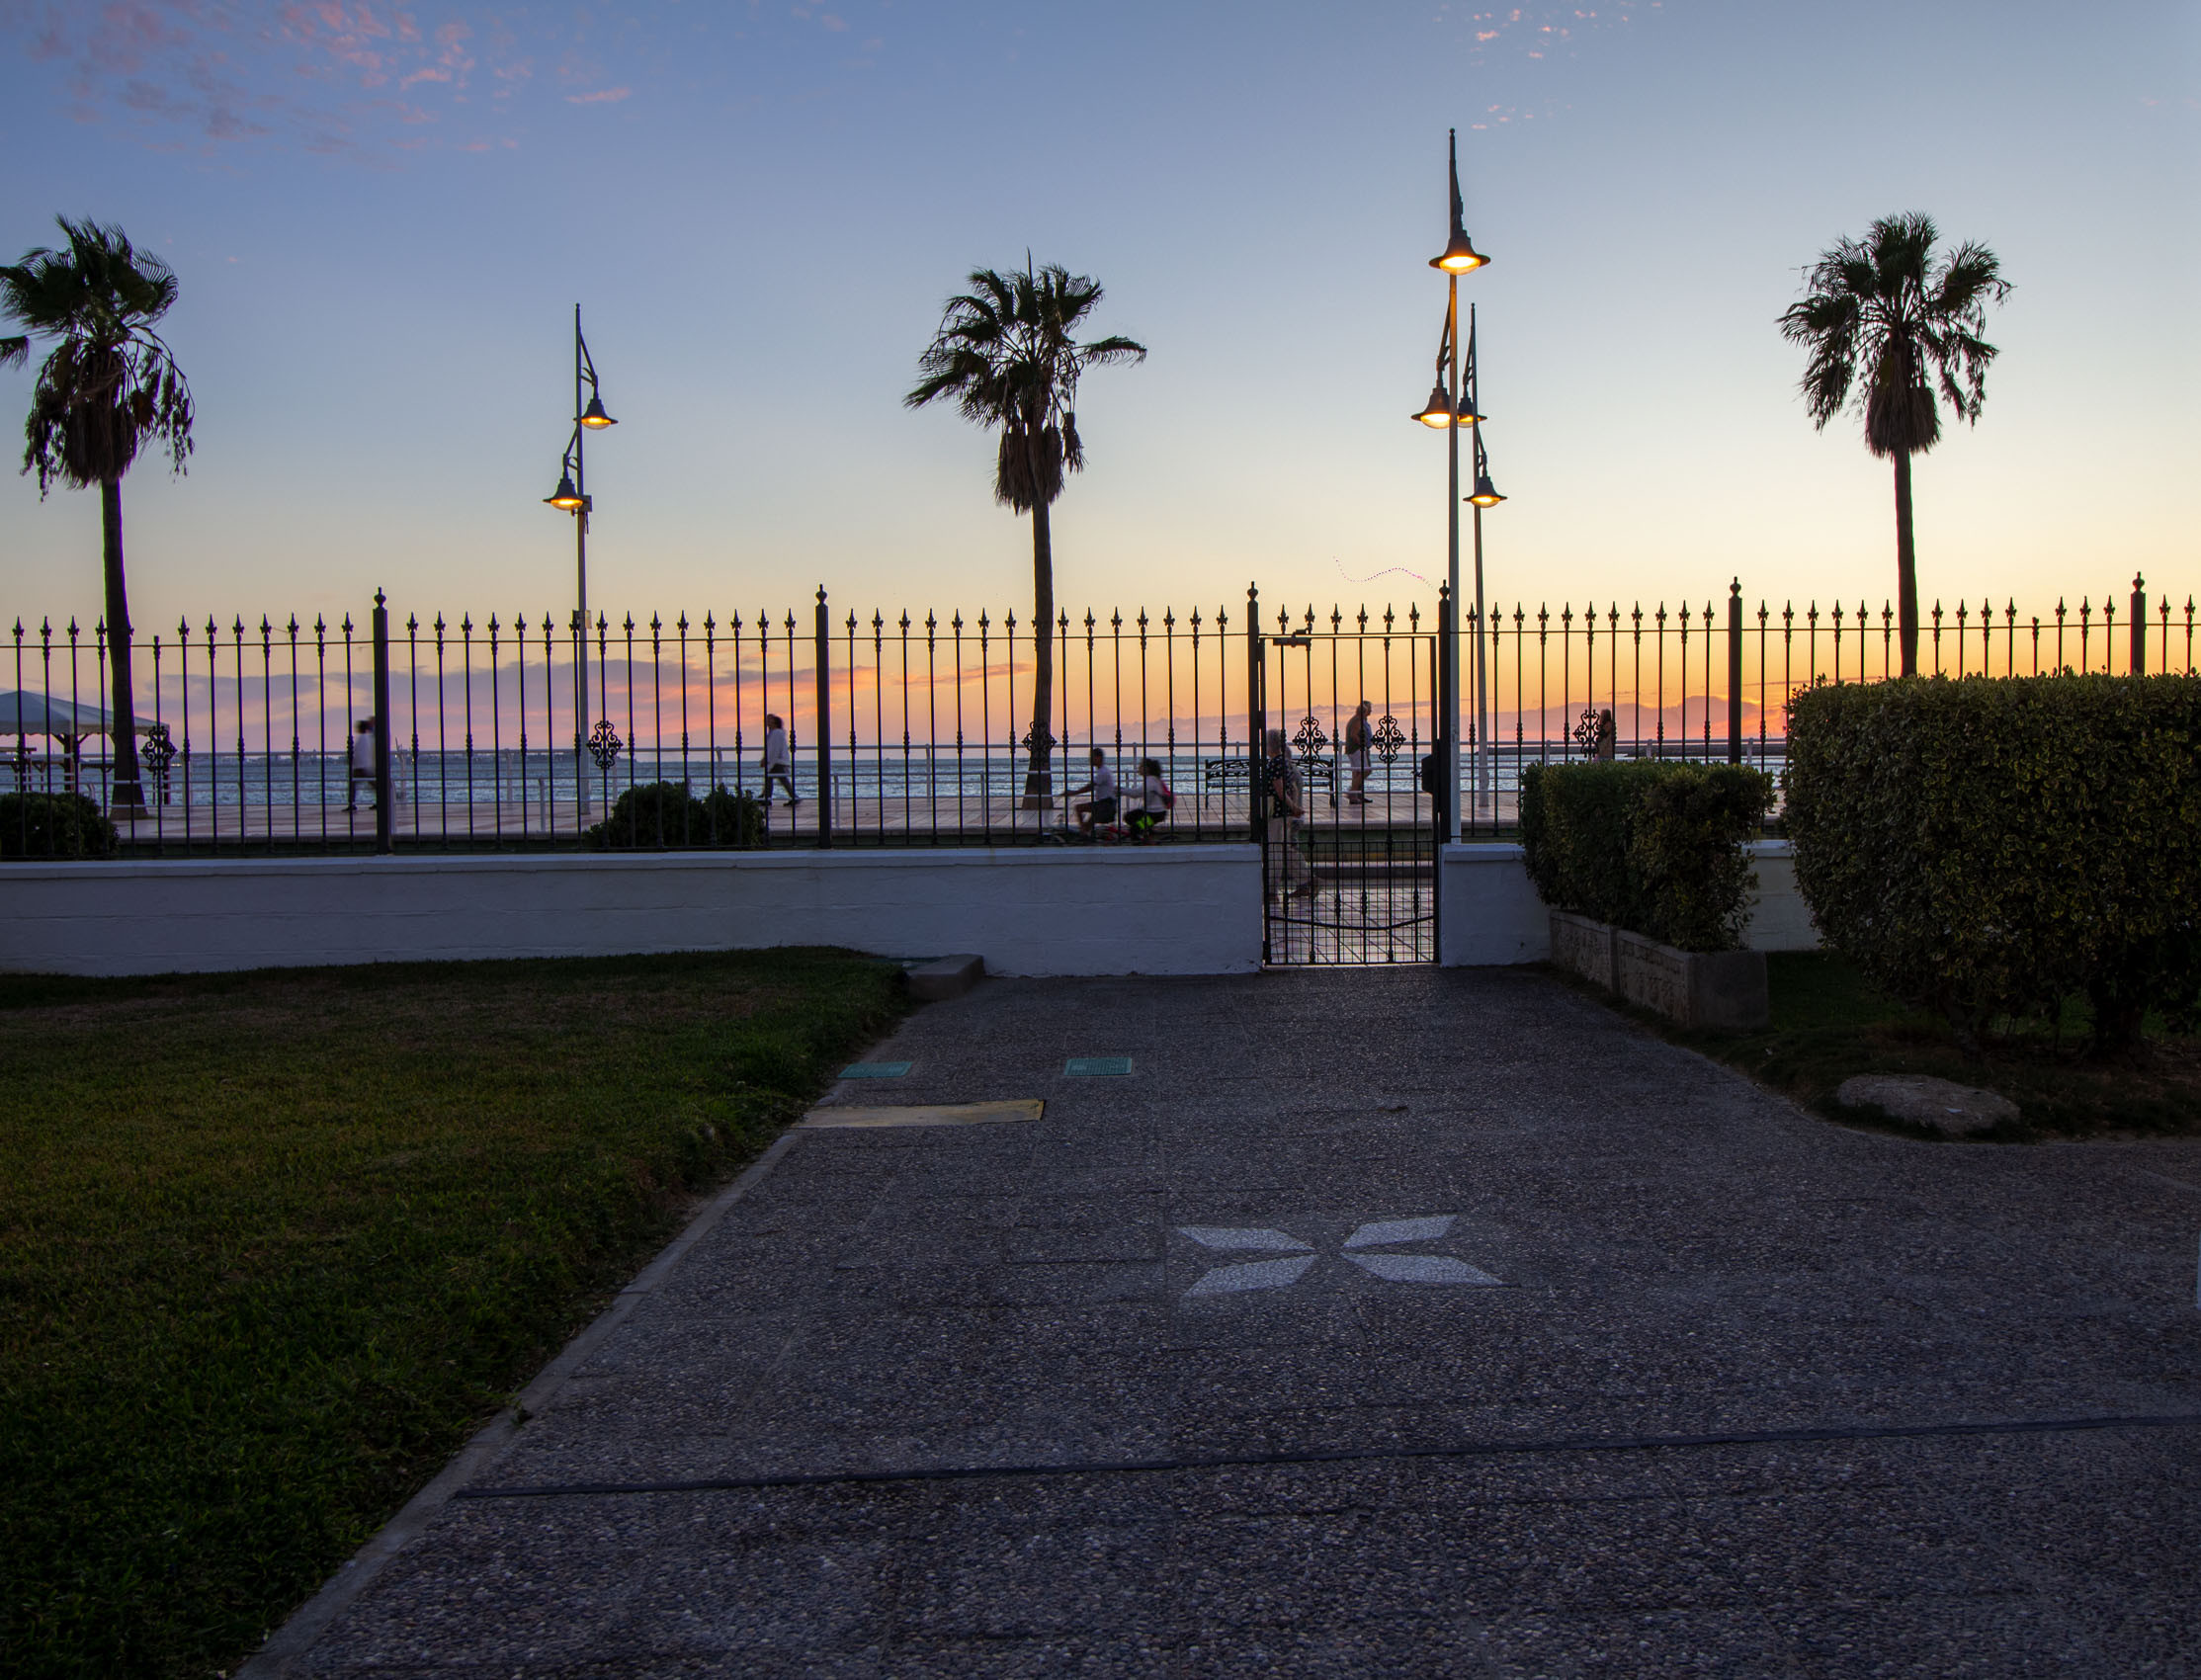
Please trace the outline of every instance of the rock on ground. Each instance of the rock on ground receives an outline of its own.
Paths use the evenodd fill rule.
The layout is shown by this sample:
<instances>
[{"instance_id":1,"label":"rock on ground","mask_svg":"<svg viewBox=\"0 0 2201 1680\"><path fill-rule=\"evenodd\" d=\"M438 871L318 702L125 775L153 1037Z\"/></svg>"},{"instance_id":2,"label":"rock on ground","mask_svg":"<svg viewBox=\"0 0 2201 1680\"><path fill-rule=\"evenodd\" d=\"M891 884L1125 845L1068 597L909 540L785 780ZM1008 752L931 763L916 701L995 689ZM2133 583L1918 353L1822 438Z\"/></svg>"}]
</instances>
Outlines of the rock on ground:
<instances>
[{"instance_id":1,"label":"rock on ground","mask_svg":"<svg viewBox=\"0 0 2201 1680\"><path fill-rule=\"evenodd\" d=\"M1869 1075L1849 1078L1838 1087L1835 1100L1841 1107L1876 1109L1890 1117L1906 1123L1928 1127L1950 1136L1968 1136L2018 1119L2018 1106L1996 1093L1927 1076Z\"/></svg>"}]
</instances>

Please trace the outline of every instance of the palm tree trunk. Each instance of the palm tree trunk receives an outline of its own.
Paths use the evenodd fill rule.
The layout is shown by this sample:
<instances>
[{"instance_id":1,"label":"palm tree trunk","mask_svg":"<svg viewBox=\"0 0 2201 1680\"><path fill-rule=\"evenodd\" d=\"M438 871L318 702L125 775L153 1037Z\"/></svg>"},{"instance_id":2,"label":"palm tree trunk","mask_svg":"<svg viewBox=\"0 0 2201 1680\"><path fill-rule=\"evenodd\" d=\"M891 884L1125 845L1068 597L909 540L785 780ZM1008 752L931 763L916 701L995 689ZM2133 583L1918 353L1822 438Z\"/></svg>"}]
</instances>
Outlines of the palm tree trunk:
<instances>
[{"instance_id":1,"label":"palm tree trunk","mask_svg":"<svg viewBox=\"0 0 2201 1680\"><path fill-rule=\"evenodd\" d=\"M122 525L121 485L119 477L102 480L103 555L109 653L109 701L114 748L110 802L114 809L142 810L143 803L134 725L130 629L127 601Z\"/></svg>"},{"instance_id":2,"label":"palm tree trunk","mask_svg":"<svg viewBox=\"0 0 2201 1680\"><path fill-rule=\"evenodd\" d=\"M1033 711L1023 809L1049 809L1053 808L1051 763L1053 740L1051 730L1055 622L1051 535L1048 506L1044 499L1038 501L1032 511L1035 584L1035 665Z\"/></svg>"},{"instance_id":3,"label":"palm tree trunk","mask_svg":"<svg viewBox=\"0 0 2201 1680\"><path fill-rule=\"evenodd\" d=\"M1898 617L1902 676L1916 675L1919 630L1919 623L1912 511L1910 457L1908 452L1898 450L1895 455L1895 485L1898 554Z\"/></svg>"}]
</instances>

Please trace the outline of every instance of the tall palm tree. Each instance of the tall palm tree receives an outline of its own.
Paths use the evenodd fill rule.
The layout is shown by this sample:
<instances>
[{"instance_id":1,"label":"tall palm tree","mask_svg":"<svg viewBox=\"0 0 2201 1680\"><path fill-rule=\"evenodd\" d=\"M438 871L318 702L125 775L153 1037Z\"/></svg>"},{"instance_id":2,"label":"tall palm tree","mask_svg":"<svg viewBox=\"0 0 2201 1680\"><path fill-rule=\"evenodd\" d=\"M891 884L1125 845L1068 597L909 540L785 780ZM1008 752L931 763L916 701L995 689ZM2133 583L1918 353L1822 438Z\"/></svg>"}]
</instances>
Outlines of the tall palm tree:
<instances>
[{"instance_id":1,"label":"tall palm tree","mask_svg":"<svg viewBox=\"0 0 2201 1680\"><path fill-rule=\"evenodd\" d=\"M1029 263L1022 274L980 269L970 274L970 292L949 298L933 342L919 360L920 382L903 399L913 409L952 396L967 419L999 432L994 488L996 501L1032 518L1035 587L1035 682L1025 807L1043 808L1053 801L1051 778L1054 599L1050 508L1065 487L1065 473L1082 469L1084 455L1073 417L1077 382L1086 369L1103 364L1143 361L1146 348L1120 335L1079 342L1072 336L1103 296L1100 284L1054 264L1033 271Z\"/></svg>"},{"instance_id":2,"label":"tall palm tree","mask_svg":"<svg viewBox=\"0 0 2201 1680\"><path fill-rule=\"evenodd\" d=\"M104 574L114 759L111 799L117 807L143 806L132 699L130 623L127 613L120 482L146 444L158 444L180 474L191 450L192 404L189 387L168 347L152 328L176 300L179 283L167 263L134 248L121 227L57 217L67 248L36 248L14 266L0 266L0 312L28 331L0 341L0 365L25 362L34 336L57 341L39 371L27 425L23 471L37 471L42 497L56 478L71 488L100 487L102 506Z\"/></svg>"},{"instance_id":3,"label":"tall palm tree","mask_svg":"<svg viewBox=\"0 0 2201 1680\"><path fill-rule=\"evenodd\" d=\"M1871 453L1894 462L1898 552L1898 612L1903 675L1916 674L1918 615L1909 460L1930 450L1941 437L1936 390L1964 422L1976 423L1984 403L1985 371L1998 352L1983 338L1986 305L2002 299L2009 290L1992 251L1968 241L1947 254L1936 254L1937 229L1930 216L1913 212L1876 219L1863 241L1842 238L1811 270L1807 294L1779 318L1783 335L1811 352L1800 385L1816 427L1821 430L1854 399Z\"/></svg>"}]
</instances>

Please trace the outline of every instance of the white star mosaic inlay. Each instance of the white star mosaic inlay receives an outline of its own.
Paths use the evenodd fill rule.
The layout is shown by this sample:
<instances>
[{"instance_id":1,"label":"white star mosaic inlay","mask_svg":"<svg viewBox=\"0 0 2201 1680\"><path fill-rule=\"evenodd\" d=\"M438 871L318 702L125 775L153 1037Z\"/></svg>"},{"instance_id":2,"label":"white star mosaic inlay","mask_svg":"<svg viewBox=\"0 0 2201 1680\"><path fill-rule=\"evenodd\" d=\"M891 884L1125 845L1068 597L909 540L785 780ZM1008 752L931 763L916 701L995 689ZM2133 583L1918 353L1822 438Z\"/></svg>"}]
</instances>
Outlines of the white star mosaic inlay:
<instances>
[{"instance_id":1,"label":"white star mosaic inlay","mask_svg":"<svg viewBox=\"0 0 2201 1680\"><path fill-rule=\"evenodd\" d=\"M1434 1240L1448 1234L1458 1216L1440 1215L1373 1221L1361 1224L1344 1241L1339 1257L1385 1281L1407 1284L1501 1287L1503 1281L1470 1264L1448 1256L1423 1253L1360 1252L1368 1249ZM1288 1288L1311 1272L1318 1257L1308 1242L1275 1228L1185 1226L1178 1232L1210 1250L1287 1252L1278 1258L1217 1266L1204 1273L1186 1293L1188 1297L1231 1294Z\"/></svg>"}]
</instances>

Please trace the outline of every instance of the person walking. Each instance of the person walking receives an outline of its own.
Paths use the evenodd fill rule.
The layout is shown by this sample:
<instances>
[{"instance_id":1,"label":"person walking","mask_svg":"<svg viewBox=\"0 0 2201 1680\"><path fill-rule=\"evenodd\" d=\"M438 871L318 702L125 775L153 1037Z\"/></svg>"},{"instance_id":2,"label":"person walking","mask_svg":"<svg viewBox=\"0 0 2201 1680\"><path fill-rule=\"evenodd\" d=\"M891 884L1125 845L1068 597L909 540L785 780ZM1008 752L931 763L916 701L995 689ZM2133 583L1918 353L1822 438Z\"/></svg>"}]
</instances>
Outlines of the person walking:
<instances>
[{"instance_id":1,"label":"person walking","mask_svg":"<svg viewBox=\"0 0 2201 1680\"><path fill-rule=\"evenodd\" d=\"M785 787L790 809L801 802L793 778L793 763L788 734L784 720L779 714L767 713L764 718L765 729L762 757L764 807L769 812L774 781Z\"/></svg>"},{"instance_id":2,"label":"person walking","mask_svg":"<svg viewBox=\"0 0 2201 1680\"><path fill-rule=\"evenodd\" d=\"M1365 789L1370 770L1372 703L1364 698L1346 724L1343 743L1345 760L1351 772L1351 782L1347 797L1348 803L1363 805L1368 803Z\"/></svg>"},{"instance_id":3,"label":"person walking","mask_svg":"<svg viewBox=\"0 0 2201 1680\"><path fill-rule=\"evenodd\" d=\"M1088 783L1067 791L1066 798L1090 792L1090 801L1075 804L1074 811L1081 835L1093 837L1097 826L1113 824L1117 818L1120 800L1117 783L1103 747L1094 746L1089 753L1091 774Z\"/></svg>"},{"instance_id":4,"label":"person walking","mask_svg":"<svg viewBox=\"0 0 2201 1680\"><path fill-rule=\"evenodd\" d=\"M349 746L349 781L347 812L357 812L360 794L364 785L372 800L377 791L377 753L376 718L369 717L359 721Z\"/></svg>"},{"instance_id":5,"label":"person walking","mask_svg":"<svg viewBox=\"0 0 2201 1680\"><path fill-rule=\"evenodd\" d=\"M1299 849L1297 828L1305 815L1304 782L1281 728L1269 728L1265 738L1266 760L1263 771L1271 800L1264 842L1269 849L1269 887L1288 896L1313 896L1318 889L1312 871Z\"/></svg>"}]
</instances>

